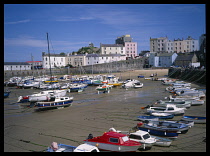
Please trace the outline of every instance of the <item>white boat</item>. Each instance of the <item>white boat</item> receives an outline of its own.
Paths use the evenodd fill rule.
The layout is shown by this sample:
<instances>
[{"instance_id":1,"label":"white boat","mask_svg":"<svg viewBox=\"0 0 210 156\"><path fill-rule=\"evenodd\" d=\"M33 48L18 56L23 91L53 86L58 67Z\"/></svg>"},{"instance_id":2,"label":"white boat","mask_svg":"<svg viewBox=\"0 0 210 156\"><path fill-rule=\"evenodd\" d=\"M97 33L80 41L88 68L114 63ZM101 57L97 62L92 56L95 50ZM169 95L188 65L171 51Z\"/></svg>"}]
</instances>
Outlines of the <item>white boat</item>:
<instances>
[{"instance_id":1,"label":"white boat","mask_svg":"<svg viewBox=\"0 0 210 156\"><path fill-rule=\"evenodd\" d=\"M172 104L167 104L166 106L154 107L150 107L146 110L148 114L149 113L150 114L154 112L163 113L168 113L176 115L183 115L185 112L186 108L178 108L176 105Z\"/></svg>"},{"instance_id":2,"label":"white boat","mask_svg":"<svg viewBox=\"0 0 210 156\"><path fill-rule=\"evenodd\" d=\"M186 101L190 102L191 106L202 105L203 105L205 101L204 100L200 100L200 98L198 97L180 97L178 96L173 98L172 96L169 96L169 99L175 101Z\"/></svg>"},{"instance_id":3,"label":"white boat","mask_svg":"<svg viewBox=\"0 0 210 156\"><path fill-rule=\"evenodd\" d=\"M57 142L52 142L51 146L47 148L47 150L45 151L50 152L100 152L98 148L95 146L87 144L82 144L76 147L77 146L73 146L64 144L57 144Z\"/></svg>"},{"instance_id":4,"label":"white boat","mask_svg":"<svg viewBox=\"0 0 210 156\"><path fill-rule=\"evenodd\" d=\"M125 89L129 88L133 88L135 83L140 83L140 81L139 80L131 79L127 79L122 86L122 88L127 88Z\"/></svg>"},{"instance_id":5,"label":"white boat","mask_svg":"<svg viewBox=\"0 0 210 156\"><path fill-rule=\"evenodd\" d=\"M47 90L45 91L41 91L41 92L37 94L33 94L29 96L29 100L30 102L45 101L50 99L50 96L61 97L66 95L67 91L68 90Z\"/></svg>"},{"instance_id":6,"label":"white boat","mask_svg":"<svg viewBox=\"0 0 210 156\"><path fill-rule=\"evenodd\" d=\"M135 88L142 88L143 87L143 83L137 82L138 83L134 83L133 86Z\"/></svg>"},{"instance_id":7,"label":"white boat","mask_svg":"<svg viewBox=\"0 0 210 156\"><path fill-rule=\"evenodd\" d=\"M140 146L144 149L151 149L152 147L152 145L154 145L156 141L156 139L151 137L149 133L145 131L139 130L138 131L131 133L128 134L128 136L131 140L140 142L143 146Z\"/></svg>"},{"instance_id":8,"label":"white boat","mask_svg":"<svg viewBox=\"0 0 210 156\"><path fill-rule=\"evenodd\" d=\"M46 102L41 102L43 101L39 102L36 102L35 105L38 109L49 109L53 108L66 107L71 106L73 101L73 97L55 97L54 99L50 99L50 101Z\"/></svg>"},{"instance_id":9,"label":"white boat","mask_svg":"<svg viewBox=\"0 0 210 156\"><path fill-rule=\"evenodd\" d=\"M158 100L158 102L157 103L162 106L166 106L168 104L173 104L177 106L175 107L182 108L189 108L191 106L191 102L187 101L172 101L174 100L166 101Z\"/></svg>"},{"instance_id":10,"label":"white boat","mask_svg":"<svg viewBox=\"0 0 210 156\"><path fill-rule=\"evenodd\" d=\"M107 151L118 152L136 152L141 145L142 144L136 141L130 140L126 134L124 134L116 132L110 131L111 132L106 132L101 136L93 137L92 134L89 134L88 138L85 140L84 139L85 143L96 146L101 150Z\"/></svg>"}]
</instances>

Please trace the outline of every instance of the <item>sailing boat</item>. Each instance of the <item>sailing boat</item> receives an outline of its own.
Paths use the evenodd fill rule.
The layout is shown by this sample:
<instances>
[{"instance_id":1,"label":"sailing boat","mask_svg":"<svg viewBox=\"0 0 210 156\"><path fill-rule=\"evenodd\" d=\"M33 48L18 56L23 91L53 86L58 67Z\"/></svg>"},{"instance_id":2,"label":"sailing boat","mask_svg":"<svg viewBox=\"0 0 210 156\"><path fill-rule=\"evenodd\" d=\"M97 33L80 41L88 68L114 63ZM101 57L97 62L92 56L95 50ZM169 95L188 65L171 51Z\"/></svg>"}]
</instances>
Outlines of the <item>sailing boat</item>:
<instances>
[{"instance_id":1,"label":"sailing boat","mask_svg":"<svg viewBox=\"0 0 210 156\"><path fill-rule=\"evenodd\" d=\"M53 95L47 100L49 101L45 101L37 102L36 101L35 106L39 108L38 109L54 108L63 107L71 106L73 101L73 97L60 96L57 96ZM48 50L49 59L50 69L50 74L52 78L51 64L50 61L50 57L49 42L48 34L47 32L47 36ZM66 93L66 90L60 90L63 91ZM50 80L52 81L52 79ZM52 84L52 82L50 83Z\"/></svg>"}]
</instances>

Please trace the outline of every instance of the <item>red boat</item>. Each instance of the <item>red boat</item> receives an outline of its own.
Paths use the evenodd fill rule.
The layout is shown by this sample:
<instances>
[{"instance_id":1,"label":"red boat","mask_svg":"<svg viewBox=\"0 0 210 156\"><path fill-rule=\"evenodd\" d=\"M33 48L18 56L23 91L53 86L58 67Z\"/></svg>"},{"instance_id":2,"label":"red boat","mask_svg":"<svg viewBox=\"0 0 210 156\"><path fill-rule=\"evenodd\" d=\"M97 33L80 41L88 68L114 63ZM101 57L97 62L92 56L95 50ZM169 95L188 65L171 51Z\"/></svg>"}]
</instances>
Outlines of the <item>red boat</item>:
<instances>
[{"instance_id":1,"label":"red boat","mask_svg":"<svg viewBox=\"0 0 210 156\"><path fill-rule=\"evenodd\" d=\"M101 150L105 151L122 152L136 152L136 150L142 145L139 142L130 140L126 134L125 134L114 132L110 131L112 132L106 132L101 136L93 137L92 134L89 134L88 138L85 140L84 141L88 144L96 146Z\"/></svg>"}]
</instances>

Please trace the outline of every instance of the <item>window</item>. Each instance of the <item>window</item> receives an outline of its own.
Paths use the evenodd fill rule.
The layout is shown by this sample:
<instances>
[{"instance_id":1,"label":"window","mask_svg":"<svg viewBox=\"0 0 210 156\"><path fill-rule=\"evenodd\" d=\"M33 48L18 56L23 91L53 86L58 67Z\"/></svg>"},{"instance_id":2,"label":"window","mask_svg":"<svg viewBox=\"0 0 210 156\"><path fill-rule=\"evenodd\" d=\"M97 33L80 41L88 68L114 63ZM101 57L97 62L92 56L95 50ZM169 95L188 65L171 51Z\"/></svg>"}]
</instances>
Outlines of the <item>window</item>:
<instances>
[{"instance_id":1,"label":"window","mask_svg":"<svg viewBox=\"0 0 210 156\"><path fill-rule=\"evenodd\" d=\"M118 138L110 138L109 141L114 143L118 143L119 139L118 141Z\"/></svg>"},{"instance_id":2,"label":"window","mask_svg":"<svg viewBox=\"0 0 210 156\"><path fill-rule=\"evenodd\" d=\"M130 133L129 138L134 139L142 140L141 136L131 134Z\"/></svg>"}]
</instances>

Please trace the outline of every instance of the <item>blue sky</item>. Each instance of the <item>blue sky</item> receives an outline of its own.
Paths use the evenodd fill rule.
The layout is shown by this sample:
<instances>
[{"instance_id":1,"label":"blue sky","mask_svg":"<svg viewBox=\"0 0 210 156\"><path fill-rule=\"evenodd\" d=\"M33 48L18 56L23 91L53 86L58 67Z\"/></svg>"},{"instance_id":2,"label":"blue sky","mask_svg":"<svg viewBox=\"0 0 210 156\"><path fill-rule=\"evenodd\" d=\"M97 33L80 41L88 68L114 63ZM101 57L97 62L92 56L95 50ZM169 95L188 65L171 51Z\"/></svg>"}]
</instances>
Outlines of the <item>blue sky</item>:
<instances>
[{"instance_id":1,"label":"blue sky","mask_svg":"<svg viewBox=\"0 0 210 156\"><path fill-rule=\"evenodd\" d=\"M206 11L205 4L4 4L4 61L7 62L13 61L15 62L30 61L33 54L34 60L38 61L42 59L42 52L47 52L47 46L46 33L49 32L50 46L50 53L72 52L77 50L82 47L88 46L89 42L92 42L96 47L100 47L100 43L107 44L115 43L115 39L119 36L130 34L134 42L138 42L138 53L142 50L149 50L149 41L150 37L154 38L167 36L171 40L179 38L183 38L185 39L190 36L197 40L201 34L206 33L206 19L205 15Z\"/></svg>"}]
</instances>

